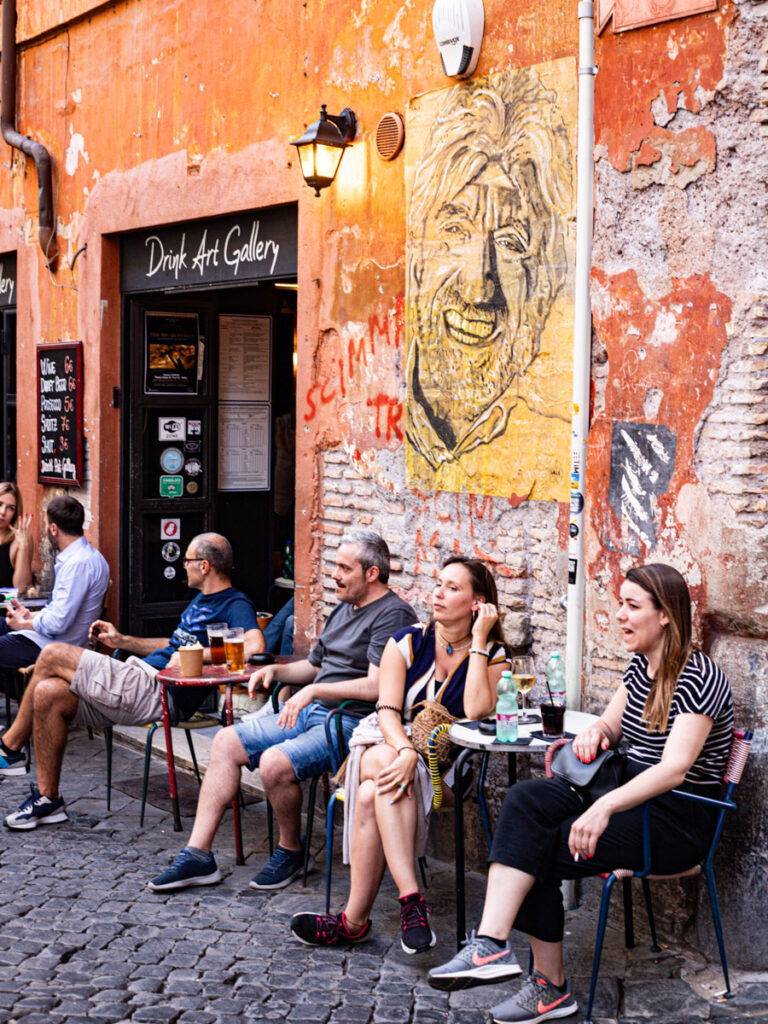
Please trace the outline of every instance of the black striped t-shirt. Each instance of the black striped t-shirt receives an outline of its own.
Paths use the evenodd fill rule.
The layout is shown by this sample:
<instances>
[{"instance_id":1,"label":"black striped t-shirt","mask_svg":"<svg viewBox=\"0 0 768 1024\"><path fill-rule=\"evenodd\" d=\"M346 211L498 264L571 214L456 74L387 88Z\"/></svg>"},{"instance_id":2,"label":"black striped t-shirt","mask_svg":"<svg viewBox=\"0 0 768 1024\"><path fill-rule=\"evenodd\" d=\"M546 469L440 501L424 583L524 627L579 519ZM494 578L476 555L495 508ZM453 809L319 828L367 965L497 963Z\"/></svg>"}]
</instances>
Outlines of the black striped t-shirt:
<instances>
[{"instance_id":1,"label":"black striped t-shirt","mask_svg":"<svg viewBox=\"0 0 768 1024\"><path fill-rule=\"evenodd\" d=\"M696 652L691 655L677 682L672 698L667 728L664 733L649 732L643 718L644 707L651 685L647 672L648 663L644 655L635 654L624 673L624 684L629 694L622 719L622 733L629 758L650 766L660 762L666 740L678 714L689 713L705 715L713 719L713 726L698 757L686 775L686 783L705 784L722 781L731 741L731 731L733 727L733 707L730 685L724 673L704 653Z\"/></svg>"}]
</instances>

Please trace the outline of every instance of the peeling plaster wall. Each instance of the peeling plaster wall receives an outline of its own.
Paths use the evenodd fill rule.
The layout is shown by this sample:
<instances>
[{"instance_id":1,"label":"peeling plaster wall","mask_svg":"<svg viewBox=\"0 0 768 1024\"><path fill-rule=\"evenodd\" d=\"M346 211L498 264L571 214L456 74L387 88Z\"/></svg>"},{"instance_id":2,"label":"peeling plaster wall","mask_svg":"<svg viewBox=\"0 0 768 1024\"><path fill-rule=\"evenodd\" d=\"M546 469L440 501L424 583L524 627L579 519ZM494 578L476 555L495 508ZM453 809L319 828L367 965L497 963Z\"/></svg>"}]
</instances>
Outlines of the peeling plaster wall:
<instances>
[{"instance_id":1,"label":"peeling plaster wall","mask_svg":"<svg viewBox=\"0 0 768 1024\"><path fill-rule=\"evenodd\" d=\"M599 707L619 680L625 656L612 619L621 572L638 560L668 561L682 570L692 588L699 636L728 673L734 690L737 724L757 730L753 753L739 798L744 808L726 836L721 864L728 947L737 949L740 966L764 966L768 917L768 876L764 870L768 827L765 817L766 741L766 712L768 484L768 359L768 159L766 155L766 3L722 3L717 14L614 37L606 30L600 45L596 103L597 190L593 276L593 422L588 447L587 546L588 563L586 693L588 706ZM609 501L612 431L615 423L654 424L676 439L675 465L669 483L653 504L655 543L646 545L627 526L635 511L629 503L617 513ZM697 940L709 948L707 916L698 914Z\"/></svg>"},{"instance_id":2,"label":"peeling plaster wall","mask_svg":"<svg viewBox=\"0 0 768 1024\"><path fill-rule=\"evenodd\" d=\"M389 109L403 113L410 98L447 84L431 37L431 3L362 0L356 7L336 2L176 0L19 0L18 128L51 149L62 265L51 278L36 245L37 193L34 167L17 151L7 151L0 187L0 240L18 254L18 379L33 384L35 342L83 338L86 352L85 425L92 475L84 495L93 518L89 534L117 565L119 414L108 405L119 364L121 333L117 232L287 202L299 206L296 546L298 646L307 648L334 599L329 573L334 548L346 527L378 527L393 547L395 587L423 612L439 561L454 550L487 558L496 566L507 632L515 645L533 645L540 672L550 650L564 647L568 508L554 503L408 490L405 485L404 418L405 161L380 162L372 143L377 121ZM766 846L765 652L768 623L766 536L768 529L768 398L767 65L765 0L722 0L716 12L615 35L609 25L598 41L592 426L587 467L585 702L597 709L614 689L626 659L612 619L621 572L634 561L667 559L683 570L692 586L698 627L733 679L738 718L759 730L740 826L749 846L728 859L725 899L729 921L754 921L750 935L730 928L731 955L740 966L764 964L768 929L766 875L758 860ZM577 55L576 5L568 0L530 1L486 0L486 33L477 76ZM611 496L611 452L618 424L675 440L669 481L638 507L649 516L642 540ZM321 101L332 111L352 106L360 128L333 187L316 200L301 182L289 142L317 115ZM19 407L20 481L27 497L35 494L35 413L30 400ZM71 273L66 262L86 240L89 248Z\"/></svg>"}]
</instances>

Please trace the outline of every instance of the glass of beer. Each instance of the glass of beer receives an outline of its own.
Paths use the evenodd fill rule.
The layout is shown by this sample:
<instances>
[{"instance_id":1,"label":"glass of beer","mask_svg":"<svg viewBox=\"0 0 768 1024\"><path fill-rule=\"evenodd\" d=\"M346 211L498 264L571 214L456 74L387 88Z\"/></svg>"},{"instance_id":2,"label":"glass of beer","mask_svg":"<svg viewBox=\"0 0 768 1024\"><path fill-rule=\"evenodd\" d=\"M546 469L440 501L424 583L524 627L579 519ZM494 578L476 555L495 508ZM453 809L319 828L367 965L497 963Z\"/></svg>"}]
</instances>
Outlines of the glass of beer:
<instances>
[{"instance_id":1,"label":"glass of beer","mask_svg":"<svg viewBox=\"0 0 768 1024\"><path fill-rule=\"evenodd\" d=\"M224 634L224 641L226 656L226 662L228 667L231 672L244 672L245 667L244 646L244 631L242 627L234 627L226 630Z\"/></svg>"},{"instance_id":2,"label":"glass of beer","mask_svg":"<svg viewBox=\"0 0 768 1024\"><path fill-rule=\"evenodd\" d=\"M532 689L535 679L534 659L530 656L521 656L513 658L512 674L518 690L522 696L521 703L521 712L518 720L520 724L531 724L539 721L538 716L526 714L525 696Z\"/></svg>"},{"instance_id":3,"label":"glass of beer","mask_svg":"<svg viewBox=\"0 0 768 1024\"><path fill-rule=\"evenodd\" d=\"M228 623L212 623L207 626L207 633L212 665L218 666L222 666L226 664L225 640L225 634L228 629Z\"/></svg>"}]
</instances>

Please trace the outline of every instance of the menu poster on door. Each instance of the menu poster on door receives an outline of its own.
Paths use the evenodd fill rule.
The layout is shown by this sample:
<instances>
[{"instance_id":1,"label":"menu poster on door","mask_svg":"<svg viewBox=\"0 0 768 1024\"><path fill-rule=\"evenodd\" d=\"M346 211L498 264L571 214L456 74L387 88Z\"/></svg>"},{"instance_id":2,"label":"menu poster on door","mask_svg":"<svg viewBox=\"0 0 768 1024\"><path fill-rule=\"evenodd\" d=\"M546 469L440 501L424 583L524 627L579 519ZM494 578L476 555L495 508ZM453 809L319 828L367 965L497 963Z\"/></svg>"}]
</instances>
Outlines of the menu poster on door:
<instances>
[{"instance_id":1,"label":"menu poster on door","mask_svg":"<svg viewBox=\"0 0 768 1024\"><path fill-rule=\"evenodd\" d=\"M242 315L220 315L219 320L219 402L243 401L258 402L269 402L271 398L270 390L272 318L268 316Z\"/></svg>"},{"instance_id":2,"label":"menu poster on door","mask_svg":"<svg viewBox=\"0 0 768 1024\"><path fill-rule=\"evenodd\" d=\"M38 482L67 486L79 486L83 478L83 403L82 342L53 344L37 345L38 442L39 446Z\"/></svg>"},{"instance_id":3,"label":"menu poster on door","mask_svg":"<svg viewBox=\"0 0 768 1024\"><path fill-rule=\"evenodd\" d=\"M223 491L254 491L270 489L271 415L271 406L267 404L256 405L244 403L234 403L220 406L218 412L218 490Z\"/></svg>"},{"instance_id":4,"label":"menu poster on door","mask_svg":"<svg viewBox=\"0 0 768 1024\"><path fill-rule=\"evenodd\" d=\"M145 312L145 394L198 394L198 361L202 348L199 335L199 318L197 313L179 313Z\"/></svg>"}]
</instances>

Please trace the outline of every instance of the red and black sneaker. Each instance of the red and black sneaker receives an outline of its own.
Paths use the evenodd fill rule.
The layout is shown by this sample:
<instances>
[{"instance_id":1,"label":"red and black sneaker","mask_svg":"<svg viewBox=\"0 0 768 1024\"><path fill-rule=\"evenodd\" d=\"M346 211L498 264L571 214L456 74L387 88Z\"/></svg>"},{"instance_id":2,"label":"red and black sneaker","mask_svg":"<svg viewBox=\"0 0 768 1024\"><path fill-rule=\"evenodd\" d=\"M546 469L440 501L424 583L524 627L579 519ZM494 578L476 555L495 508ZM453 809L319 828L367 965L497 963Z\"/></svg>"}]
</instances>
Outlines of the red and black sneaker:
<instances>
[{"instance_id":1,"label":"red and black sneaker","mask_svg":"<svg viewBox=\"0 0 768 1024\"><path fill-rule=\"evenodd\" d=\"M332 946L340 944L352 944L365 941L370 937L371 925L370 919L359 932L353 933L348 929L344 912L338 915L316 915L308 913L300 913L293 916L290 927L293 935L303 943L314 946Z\"/></svg>"},{"instance_id":2,"label":"red and black sneaker","mask_svg":"<svg viewBox=\"0 0 768 1024\"><path fill-rule=\"evenodd\" d=\"M399 898L401 927L401 947L407 954L416 954L426 951L436 944L436 937L429 924L428 914L430 909L425 902L421 893L418 891Z\"/></svg>"}]
</instances>

